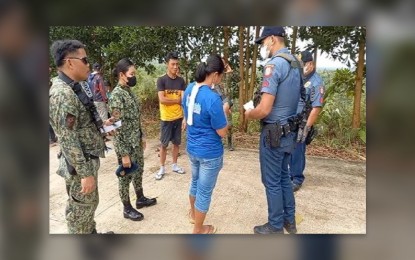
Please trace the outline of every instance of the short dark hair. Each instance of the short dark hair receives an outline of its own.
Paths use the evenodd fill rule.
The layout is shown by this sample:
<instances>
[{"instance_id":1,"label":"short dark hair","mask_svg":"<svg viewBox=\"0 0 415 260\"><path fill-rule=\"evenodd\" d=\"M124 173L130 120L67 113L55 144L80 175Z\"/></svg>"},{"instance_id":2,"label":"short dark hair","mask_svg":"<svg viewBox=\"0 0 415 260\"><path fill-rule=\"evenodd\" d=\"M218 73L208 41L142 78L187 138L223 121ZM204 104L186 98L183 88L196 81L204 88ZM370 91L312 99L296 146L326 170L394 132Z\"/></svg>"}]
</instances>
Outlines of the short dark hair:
<instances>
[{"instance_id":1,"label":"short dark hair","mask_svg":"<svg viewBox=\"0 0 415 260\"><path fill-rule=\"evenodd\" d=\"M63 62L66 57L69 53L73 53L80 49L85 49L85 45L79 41L77 40L57 40L51 45L50 52L54 60L54 62L57 67L61 67L63 64Z\"/></svg>"},{"instance_id":2,"label":"short dark hair","mask_svg":"<svg viewBox=\"0 0 415 260\"><path fill-rule=\"evenodd\" d=\"M221 75L224 71L224 64L222 58L217 54L212 54L207 58L206 62L203 62L199 64L196 70L195 77L195 78L198 83L203 82L206 78L206 76L211 75L209 74L217 72Z\"/></svg>"},{"instance_id":3,"label":"short dark hair","mask_svg":"<svg viewBox=\"0 0 415 260\"><path fill-rule=\"evenodd\" d=\"M118 78L120 72L124 73L125 74L131 66L134 66L133 62L127 58L123 58L118 62L116 66L113 70L113 76L116 78Z\"/></svg>"},{"instance_id":4,"label":"short dark hair","mask_svg":"<svg viewBox=\"0 0 415 260\"><path fill-rule=\"evenodd\" d=\"M175 59L175 60L179 59L179 55L178 52L174 51L175 52L170 52L167 54L165 59L167 63L168 63L170 59Z\"/></svg>"}]
</instances>

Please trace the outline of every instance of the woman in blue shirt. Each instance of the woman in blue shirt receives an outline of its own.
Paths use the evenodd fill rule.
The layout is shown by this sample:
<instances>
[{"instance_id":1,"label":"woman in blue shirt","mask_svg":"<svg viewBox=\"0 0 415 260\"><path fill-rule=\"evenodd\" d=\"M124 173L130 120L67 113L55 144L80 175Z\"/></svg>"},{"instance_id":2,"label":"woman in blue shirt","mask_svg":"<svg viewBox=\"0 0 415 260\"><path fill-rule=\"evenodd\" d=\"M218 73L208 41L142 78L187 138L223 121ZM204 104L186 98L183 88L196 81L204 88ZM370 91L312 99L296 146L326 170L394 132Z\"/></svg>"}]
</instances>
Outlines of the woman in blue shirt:
<instances>
[{"instance_id":1,"label":"woman in blue shirt","mask_svg":"<svg viewBox=\"0 0 415 260\"><path fill-rule=\"evenodd\" d=\"M224 70L224 63L219 55L215 54L208 57L207 61L199 64L195 74L196 82L191 83L186 89L183 100L183 104L185 115L187 119L187 151L190 161L192 173L192 177L189 195L190 207L189 216L190 222L194 224L193 234L211 234L216 232L216 228L212 225L203 225L208 210L210 205L212 193L216 183L219 172L223 166L223 146L221 138L226 136L228 128L225 114L223 108L221 97L211 89L212 86L220 83Z\"/></svg>"}]
</instances>

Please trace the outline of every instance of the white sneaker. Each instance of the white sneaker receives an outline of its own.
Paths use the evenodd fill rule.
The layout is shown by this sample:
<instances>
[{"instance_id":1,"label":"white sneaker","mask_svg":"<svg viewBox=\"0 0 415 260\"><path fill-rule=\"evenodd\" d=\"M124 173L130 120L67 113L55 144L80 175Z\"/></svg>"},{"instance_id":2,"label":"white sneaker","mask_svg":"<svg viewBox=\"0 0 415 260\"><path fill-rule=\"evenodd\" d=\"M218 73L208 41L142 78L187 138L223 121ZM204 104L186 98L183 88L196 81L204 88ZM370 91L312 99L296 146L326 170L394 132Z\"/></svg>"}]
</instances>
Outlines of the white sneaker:
<instances>
[{"instance_id":1,"label":"white sneaker","mask_svg":"<svg viewBox=\"0 0 415 260\"><path fill-rule=\"evenodd\" d=\"M164 169L160 169L158 173L156 173L155 178L157 180L161 180L163 177L165 173Z\"/></svg>"},{"instance_id":2,"label":"white sneaker","mask_svg":"<svg viewBox=\"0 0 415 260\"><path fill-rule=\"evenodd\" d=\"M176 165L178 164L176 164L172 166L172 171L180 174L184 174L185 173L184 169L178 166Z\"/></svg>"}]
</instances>

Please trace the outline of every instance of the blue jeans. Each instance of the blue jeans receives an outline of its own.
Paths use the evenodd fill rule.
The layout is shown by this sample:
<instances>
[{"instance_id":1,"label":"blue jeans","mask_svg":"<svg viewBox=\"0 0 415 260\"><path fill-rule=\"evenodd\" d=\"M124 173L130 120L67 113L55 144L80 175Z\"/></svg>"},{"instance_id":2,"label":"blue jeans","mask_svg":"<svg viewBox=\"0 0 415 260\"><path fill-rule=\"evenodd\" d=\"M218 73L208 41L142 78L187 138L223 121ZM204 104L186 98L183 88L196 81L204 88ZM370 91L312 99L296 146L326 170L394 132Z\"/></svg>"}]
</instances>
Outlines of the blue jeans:
<instances>
[{"instance_id":1,"label":"blue jeans","mask_svg":"<svg viewBox=\"0 0 415 260\"><path fill-rule=\"evenodd\" d=\"M223 166L223 155L217 158L211 159L206 159L193 156L189 154L190 164L191 162L192 178L190 188L190 195L195 198L195 207L199 212L206 213L209 209L212 193L214 188L216 184L218 175Z\"/></svg>"},{"instance_id":2,"label":"blue jeans","mask_svg":"<svg viewBox=\"0 0 415 260\"><path fill-rule=\"evenodd\" d=\"M288 166L290 158L290 154L294 147L294 133L289 133L288 136L281 137L280 142L280 146L272 149L267 142L266 144L264 131L262 130L260 140L260 163L262 182L265 187L268 206L268 221L274 228L282 230L284 221L287 221L293 223L295 219L295 202L293 190L288 171Z\"/></svg>"},{"instance_id":3,"label":"blue jeans","mask_svg":"<svg viewBox=\"0 0 415 260\"><path fill-rule=\"evenodd\" d=\"M305 142L303 143L297 143L294 150L291 155L290 166L290 175L292 182L301 186L304 181L305 177L303 173L305 168L306 161L305 154L306 150L306 146Z\"/></svg>"}]
</instances>

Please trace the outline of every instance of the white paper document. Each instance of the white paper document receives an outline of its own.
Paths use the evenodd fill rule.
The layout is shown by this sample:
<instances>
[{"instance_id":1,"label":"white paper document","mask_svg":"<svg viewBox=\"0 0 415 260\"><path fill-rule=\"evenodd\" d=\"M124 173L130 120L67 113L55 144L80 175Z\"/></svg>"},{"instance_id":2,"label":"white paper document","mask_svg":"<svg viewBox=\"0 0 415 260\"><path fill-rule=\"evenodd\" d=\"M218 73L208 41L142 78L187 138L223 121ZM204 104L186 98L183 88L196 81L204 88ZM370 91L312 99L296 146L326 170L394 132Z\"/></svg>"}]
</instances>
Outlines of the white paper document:
<instances>
[{"instance_id":1,"label":"white paper document","mask_svg":"<svg viewBox=\"0 0 415 260\"><path fill-rule=\"evenodd\" d=\"M243 106L245 110L254 109L254 107L253 100L250 100L250 101L243 105Z\"/></svg>"},{"instance_id":2,"label":"white paper document","mask_svg":"<svg viewBox=\"0 0 415 260\"><path fill-rule=\"evenodd\" d=\"M113 123L112 125L108 126L103 126L105 132L107 133L114 130L118 128L122 125L121 120L118 121Z\"/></svg>"}]
</instances>

